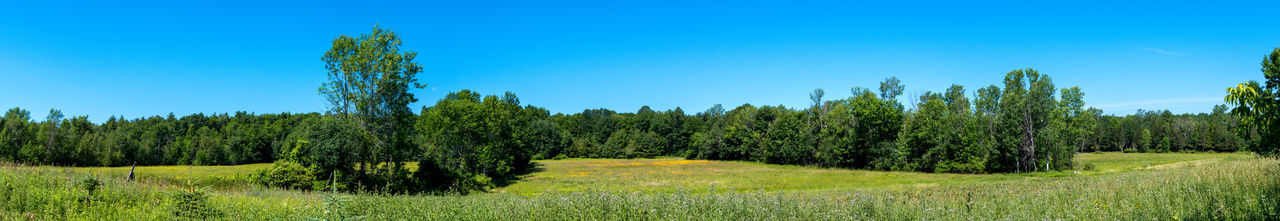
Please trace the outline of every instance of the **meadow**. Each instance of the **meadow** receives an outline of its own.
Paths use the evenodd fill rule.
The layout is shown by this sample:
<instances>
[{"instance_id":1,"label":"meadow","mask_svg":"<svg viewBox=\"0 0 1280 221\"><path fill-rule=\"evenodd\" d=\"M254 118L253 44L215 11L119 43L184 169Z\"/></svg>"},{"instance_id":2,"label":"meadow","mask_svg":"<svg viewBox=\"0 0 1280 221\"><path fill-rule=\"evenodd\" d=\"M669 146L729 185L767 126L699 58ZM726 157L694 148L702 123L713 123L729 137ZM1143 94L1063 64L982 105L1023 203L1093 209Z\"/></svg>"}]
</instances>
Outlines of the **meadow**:
<instances>
[{"instance_id":1,"label":"meadow","mask_svg":"<svg viewBox=\"0 0 1280 221\"><path fill-rule=\"evenodd\" d=\"M537 170L493 191L462 196L388 195L373 193L343 194L291 191L256 187L236 178L265 165L206 167L194 166L137 167L138 182L125 182L121 173L129 167L68 168L4 165L0 177L0 217L12 220L149 220L183 218L225 220L321 219L416 220L745 220L875 219L880 220L921 219L942 220L997 219L1034 220L1055 219L1265 220L1280 216L1280 161L1241 153L1107 153L1078 153L1078 163L1094 165L1094 170L1007 174L945 174L871 171L775 165L744 162L688 160L677 158L619 160L579 159L537 161ZM83 184L92 178L103 183L91 193Z\"/></svg>"}]
</instances>

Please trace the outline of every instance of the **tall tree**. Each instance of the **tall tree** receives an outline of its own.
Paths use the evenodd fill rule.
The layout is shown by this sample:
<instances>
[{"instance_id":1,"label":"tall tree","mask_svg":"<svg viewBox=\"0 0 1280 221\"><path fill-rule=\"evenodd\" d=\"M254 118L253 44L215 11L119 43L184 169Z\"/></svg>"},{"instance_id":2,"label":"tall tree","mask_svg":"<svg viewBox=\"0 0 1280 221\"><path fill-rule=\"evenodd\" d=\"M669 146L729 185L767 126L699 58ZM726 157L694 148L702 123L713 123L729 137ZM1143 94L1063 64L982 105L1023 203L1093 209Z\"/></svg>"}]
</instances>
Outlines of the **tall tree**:
<instances>
[{"instance_id":1,"label":"tall tree","mask_svg":"<svg viewBox=\"0 0 1280 221\"><path fill-rule=\"evenodd\" d=\"M1091 135L1095 126L1095 113L1089 110L1084 109L1084 93L1077 87L1065 88L1061 90L1060 114L1066 124L1067 130L1064 137L1068 139L1067 144L1075 150L1073 152L1083 149L1086 142Z\"/></svg>"},{"instance_id":2,"label":"tall tree","mask_svg":"<svg viewBox=\"0 0 1280 221\"><path fill-rule=\"evenodd\" d=\"M19 108L8 109L3 118L3 126L0 130L0 142L2 154L9 159L21 162L25 160L20 158L19 153L22 147L31 139L28 127L30 119L30 112Z\"/></svg>"},{"instance_id":3,"label":"tall tree","mask_svg":"<svg viewBox=\"0 0 1280 221\"><path fill-rule=\"evenodd\" d=\"M48 124L48 136L47 141L45 147L45 152L51 156L57 156L53 152L57 140L59 125L64 117L63 113L59 110L55 109L51 109L46 119L45 123Z\"/></svg>"},{"instance_id":4,"label":"tall tree","mask_svg":"<svg viewBox=\"0 0 1280 221\"><path fill-rule=\"evenodd\" d=\"M1017 156L1012 169L1016 171L1031 171L1036 170L1036 140L1039 135L1038 131L1046 126L1049 115L1057 103L1053 98L1054 87L1049 76L1040 74L1034 69L1013 70L1007 74L1004 81L1005 86L1000 105L1003 112L1002 119L1006 128L1011 128L1010 132L1006 134L1006 139L1015 139L1004 142L1016 144L1012 151L1016 152ZM1007 147L1004 151L1011 151Z\"/></svg>"},{"instance_id":5,"label":"tall tree","mask_svg":"<svg viewBox=\"0 0 1280 221\"><path fill-rule=\"evenodd\" d=\"M387 162L391 170L398 170L412 146L408 142L408 135L412 132L414 115L407 105L417 100L410 91L410 85L419 88L425 86L417 82L417 75L423 67L414 61L417 53L412 51L401 52L400 47L402 43L400 37L391 31L375 26L371 33L353 37L343 35L335 39L330 50L323 56L329 79L319 88L319 92L329 101L329 113L346 120L350 120L372 136L372 150L359 161L368 163Z\"/></svg>"},{"instance_id":6,"label":"tall tree","mask_svg":"<svg viewBox=\"0 0 1280 221\"><path fill-rule=\"evenodd\" d=\"M887 78L882 82L881 82L879 87L881 99L888 100L892 100L903 93L905 86L901 84L899 79L895 76Z\"/></svg>"}]
</instances>

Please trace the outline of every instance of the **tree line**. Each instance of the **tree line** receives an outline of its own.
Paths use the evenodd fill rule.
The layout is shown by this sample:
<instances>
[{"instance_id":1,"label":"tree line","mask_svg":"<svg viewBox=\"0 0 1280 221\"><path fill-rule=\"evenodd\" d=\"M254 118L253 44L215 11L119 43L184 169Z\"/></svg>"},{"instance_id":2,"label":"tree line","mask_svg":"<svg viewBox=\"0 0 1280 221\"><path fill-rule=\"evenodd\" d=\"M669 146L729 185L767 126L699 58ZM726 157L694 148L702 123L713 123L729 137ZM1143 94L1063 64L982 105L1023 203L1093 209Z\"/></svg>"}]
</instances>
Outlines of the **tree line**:
<instances>
[{"instance_id":1,"label":"tree line","mask_svg":"<svg viewBox=\"0 0 1280 221\"><path fill-rule=\"evenodd\" d=\"M743 160L773 163L868 169L943 172L995 172L1018 171L1019 164L1042 165L1060 169L1070 167L1070 153L1081 151L1134 151L1141 152L1196 151L1230 152L1258 145L1262 138L1257 126L1240 125L1240 117L1231 114L1225 105L1216 105L1211 113L1191 114L1139 110L1136 114L1121 116L1104 115L1096 108L1083 109L1083 93L1077 88L1061 89L1057 98L1031 100L1016 78L1034 74L1042 84L1052 84L1047 77L1032 70L1016 70L1006 75L1006 91L992 84L969 95L963 86L955 85L941 93L925 92L910 109L895 101L904 86L894 78L887 79L878 93L865 88L853 88L849 97L826 100L824 90L815 90L810 98L814 105L802 108L747 104L728 110L719 104L699 113L686 114L681 108L656 112L647 105L632 113L620 113L607 109L592 109L572 114L554 114L537 106L522 106L514 93L482 97L479 93L467 90L451 93L431 107L424 107L419 114L411 114L399 148L411 153L386 154L374 149L346 151L354 163L384 156L376 162L403 162L427 158L411 152L432 152L432 159L450 159L438 163L474 168L478 172L494 176L524 167L521 163L534 159L571 158L642 158L660 156L681 156L694 159ZM256 114L246 113L153 117L130 119L114 116L99 125L88 121L86 116L65 118L56 108L42 121L31 119L28 111L14 107L4 114L0 131L0 157L21 163L75 166L168 165L227 165L270 162L285 158L307 135L294 133L321 123L324 118L341 118L342 114ZM1021 146L1025 130L1036 128L1037 150ZM1023 117L1026 107L1040 108L1042 115ZM475 147L490 148L502 154L476 154ZM1053 96L1051 87L1041 87L1038 92ZM1042 122L1042 126L1022 126L1026 123ZM495 165L488 169L477 165Z\"/></svg>"},{"instance_id":2,"label":"tree line","mask_svg":"<svg viewBox=\"0 0 1280 221\"><path fill-rule=\"evenodd\" d=\"M1231 113L1225 105L1215 105L1210 113L1189 114L1173 114L1168 111L1156 111L1138 110L1135 114L1124 116L1102 116L1097 119L1094 135L1088 138L1086 148L1081 151L1163 152L1194 151L1234 152L1261 145L1262 137L1257 126L1241 124L1240 117Z\"/></svg>"},{"instance_id":3,"label":"tree line","mask_svg":"<svg viewBox=\"0 0 1280 221\"><path fill-rule=\"evenodd\" d=\"M57 109L50 110L47 118L40 121L31 118L29 111L18 108L8 109L0 121L0 159L22 163L67 166L119 166L130 165L135 162L139 165L224 165L271 162L280 157L276 154L285 146L287 136L302 122L322 116L316 113L300 114L285 113L260 115L244 112L237 112L232 115L224 114L193 114L178 118L173 115L130 119L114 116L100 124L89 121L87 116L66 117Z\"/></svg>"},{"instance_id":4,"label":"tree line","mask_svg":"<svg viewBox=\"0 0 1280 221\"><path fill-rule=\"evenodd\" d=\"M937 92L924 92L905 105L899 101L906 87L895 77L887 78L876 91L855 86L848 97L829 99L823 89L816 89L809 95L810 106L794 107L746 104L730 109L718 104L694 114L680 108L658 111L645 106L630 114L601 108L570 114L552 114L544 108L522 104L516 94L486 95L470 90L453 91L432 105L415 112L407 106L417 100L411 89L424 87L416 77L424 69L414 61L417 52L400 52L400 38L392 31L375 27L371 34L338 37L322 58L329 75L317 91L330 103L324 113L256 115L252 113L151 117L130 120L115 116L98 125L82 117L66 118L55 109L43 121L31 120L29 111L12 108L0 119L0 159L22 163L81 166L160 165L222 165L268 162L275 164L253 175L254 182L269 186L303 189L381 190L391 192L453 191L464 192L501 185L532 167L531 160L570 158L643 158L659 156L680 156L691 159L730 160L861 169L960 173L1023 172L1073 169L1075 153L1085 151L1163 152L1168 151L1238 151L1242 147L1268 156L1275 152L1275 79L1278 75L1265 59L1263 70L1269 80L1264 88L1254 82L1229 90L1228 102L1239 107L1215 106L1211 113L1174 115L1168 111L1142 111L1128 116L1105 116L1101 110L1085 107L1084 92L1077 87L1056 87L1050 76L1029 68L1005 72L1002 83L970 90L958 84ZM1280 48L1269 59L1280 55Z\"/></svg>"}]
</instances>

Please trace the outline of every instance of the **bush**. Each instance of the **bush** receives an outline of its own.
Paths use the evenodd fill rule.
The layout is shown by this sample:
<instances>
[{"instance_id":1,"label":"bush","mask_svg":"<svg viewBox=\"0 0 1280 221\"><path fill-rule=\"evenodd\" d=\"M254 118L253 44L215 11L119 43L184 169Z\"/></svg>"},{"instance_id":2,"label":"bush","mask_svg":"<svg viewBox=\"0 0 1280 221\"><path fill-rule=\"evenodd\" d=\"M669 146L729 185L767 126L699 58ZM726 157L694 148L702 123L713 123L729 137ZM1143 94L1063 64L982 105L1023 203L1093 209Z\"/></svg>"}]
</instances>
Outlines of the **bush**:
<instances>
[{"instance_id":1,"label":"bush","mask_svg":"<svg viewBox=\"0 0 1280 221\"><path fill-rule=\"evenodd\" d=\"M1076 169L1088 171L1093 171L1097 169L1093 163L1084 163L1082 164L1077 164L1075 165L1079 167Z\"/></svg>"},{"instance_id":2,"label":"bush","mask_svg":"<svg viewBox=\"0 0 1280 221\"><path fill-rule=\"evenodd\" d=\"M84 179L79 183L79 187L87 191L88 195L92 196L95 191L101 187L102 183L100 180L95 177L89 177Z\"/></svg>"},{"instance_id":3,"label":"bush","mask_svg":"<svg viewBox=\"0 0 1280 221\"><path fill-rule=\"evenodd\" d=\"M283 160L275 162L270 168L262 169L249 176L253 183L269 187L303 190L310 190L314 188L316 179L312 169L304 166L293 160Z\"/></svg>"},{"instance_id":4,"label":"bush","mask_svg":"<svg viewBox=\"0 0 1280 221\"><path fill-rule=\"evenodd\" d=\"M212 218L220 217L223 213L210 205L208 201L209 195L206 188L184 188L178 191L172 192L169 194L172 205L170 213L177 217L206 220Z\"/></svg>"},{"instance_id":5,"label":"bush","mask_svg":"<svg viewBox=\"0 0 1280 221\"><path fill-rule=\"evenodd\" d=\"M289 189L306 190L326 189L331 187L344 191L354 180L349 178L345 179L339 179L339 174L355 174L357 158L365 146L369 145L369 137L357 126L349 122L334 118L319 118L305 121L288 138L290 148L283 150L282 159L275 162L272 167L261 170L251 175L252 182L263 186ZM324 182L324 180L334 181L338 182Z\"/></svg>"},{"instance_id":6,"label":"bush","mask_svg":"<svg viewBox=\"0 0 1280 221\"><path fill-rule=\"evenodd\" d=\"M291 142L293 148L284 153L284 159L294 160L304 167L312 168L315 175L327 176L335 171L345 174L352 174L356 167L357 160L364 151L364 147L370 146L370 137L361 129L352 123L339 119L326 117L306 121L286 139Z\"/></svg>"}]
</instances>

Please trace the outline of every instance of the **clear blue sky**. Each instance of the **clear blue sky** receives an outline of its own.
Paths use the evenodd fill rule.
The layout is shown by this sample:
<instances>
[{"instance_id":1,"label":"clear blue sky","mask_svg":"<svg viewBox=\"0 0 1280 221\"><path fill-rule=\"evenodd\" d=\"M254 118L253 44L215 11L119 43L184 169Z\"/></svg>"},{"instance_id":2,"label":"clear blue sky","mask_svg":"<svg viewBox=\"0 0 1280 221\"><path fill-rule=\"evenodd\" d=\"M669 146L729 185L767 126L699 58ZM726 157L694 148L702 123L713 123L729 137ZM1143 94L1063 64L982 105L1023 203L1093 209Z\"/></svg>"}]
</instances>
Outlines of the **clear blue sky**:
<instances>
[{"instance_id":1,"label":"clear blue sky","mask_svg":"<svg viewBox=\"0 0 1280 221\"><path fill-rule=\"evenodd\" d=\"M1131 114L1137 109L1169 109L1175 112L1205 112L1220 102L1226 88L1247 80L1260 80L1259 62L1272 48L1280 47L1280 25L1274 17L1280 1L1188 3L1179 2L1061 1L959 3L912 1L890 4L836 1L824 2L776 1L683 1L635 3L620 1L548 2L544 3L467 1L445 2L301 1L297 2L245 1L174 1L121 3L96 1L10 1L0 8L0 107L22 107L41 120L52 107L70 116L87 115L97 123L114 114L132 118L154 115L233 112L239 110L261 113L323 111L324 103L316 90L326 76L320 58L336 36L365 34L375 23L396 31L405 39L403 48L420 52L419 61L427 70L419 78L430 86L415 92L421 101L413 109L432 104L451 90L472 89L487 94L515 91L523 103L568 113L602 107L631 113L644 104L660 110L679 106L692 114L719 102L730 108L741 104L805 106L812 88L825 88L828 98L847 97L852 86L874 88L887 76L899 76L907 87L907 96L942 90L954 82L972 89L1000 82L1005 72L1019 68L1034 68L1052 76L1057 86L1080 86L1086 93L1086 102L1111 114Z\"/></svg>"}]
</instances>

